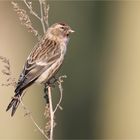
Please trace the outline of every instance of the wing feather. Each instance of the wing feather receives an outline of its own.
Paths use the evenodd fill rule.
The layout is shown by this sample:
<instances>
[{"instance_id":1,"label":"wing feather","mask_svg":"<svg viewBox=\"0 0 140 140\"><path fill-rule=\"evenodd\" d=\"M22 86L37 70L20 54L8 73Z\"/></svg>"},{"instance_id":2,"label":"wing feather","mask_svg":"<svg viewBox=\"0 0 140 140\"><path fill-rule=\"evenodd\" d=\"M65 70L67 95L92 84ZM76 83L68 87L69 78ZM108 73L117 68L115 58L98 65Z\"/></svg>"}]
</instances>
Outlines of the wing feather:
<instances>
[{"instance_id":1,"label":"wing feather","mask_svg":"<svg viewBox=\"0 0 140 140\"><path fill-rule=\"evenodd\" d=\"M34 81L44 72L54 63L55 63L57 59L59 59L61 55L61 51L58 43L56 46L56 42L53 41L50 43L50 40L48 41L44 41L48 43L44 46L41 45L43 44L38 44L31 53L28 58L25 64L22 72L18 81L17 87L15 91L23 90L27 87ZM51 44L51 48L50 50L50 45ZM54 44L55 42L55 46Z\"/></svg>"}]
</instances>

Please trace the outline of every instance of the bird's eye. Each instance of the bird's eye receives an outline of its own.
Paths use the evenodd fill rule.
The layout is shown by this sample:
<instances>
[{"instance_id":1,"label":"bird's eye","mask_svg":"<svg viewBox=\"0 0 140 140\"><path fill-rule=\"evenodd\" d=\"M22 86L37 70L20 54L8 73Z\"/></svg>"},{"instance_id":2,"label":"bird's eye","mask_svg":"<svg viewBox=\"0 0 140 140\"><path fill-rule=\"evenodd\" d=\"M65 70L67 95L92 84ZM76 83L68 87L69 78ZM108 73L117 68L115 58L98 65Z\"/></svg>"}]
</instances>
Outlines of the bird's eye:
<instances>
[{"instance_id":1,"label":"bird's eye","mask_svg":"<svg viewBox=\"0 0 140 140\"><path fill-rule=\"evenodd\" d=\"M65 29L63 26L60 28L64 30Z\"/></svg>"}]
</instances>

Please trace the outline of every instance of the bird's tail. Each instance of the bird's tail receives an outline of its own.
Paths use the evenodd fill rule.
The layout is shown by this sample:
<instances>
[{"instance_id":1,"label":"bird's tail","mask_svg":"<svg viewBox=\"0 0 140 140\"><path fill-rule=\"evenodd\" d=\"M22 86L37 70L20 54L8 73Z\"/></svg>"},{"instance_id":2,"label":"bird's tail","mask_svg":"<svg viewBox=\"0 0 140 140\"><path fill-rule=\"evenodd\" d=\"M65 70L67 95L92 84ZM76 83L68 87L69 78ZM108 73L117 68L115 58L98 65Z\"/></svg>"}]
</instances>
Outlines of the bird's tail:
<instances>
[{"instance_id":1,"label":"bird's tail","mask_svg":"<svg viewBox=\"0 0 140 140\"><path fill-rule=\"evenodd\" d=\"M16 110L20 103L20 99L22 95L23 92L19 91L21 92L16 93L7 107L6 111L8 111L11 107L12 109L11 116L13 116L16 111Z\"/></svg>"}]
</instances>

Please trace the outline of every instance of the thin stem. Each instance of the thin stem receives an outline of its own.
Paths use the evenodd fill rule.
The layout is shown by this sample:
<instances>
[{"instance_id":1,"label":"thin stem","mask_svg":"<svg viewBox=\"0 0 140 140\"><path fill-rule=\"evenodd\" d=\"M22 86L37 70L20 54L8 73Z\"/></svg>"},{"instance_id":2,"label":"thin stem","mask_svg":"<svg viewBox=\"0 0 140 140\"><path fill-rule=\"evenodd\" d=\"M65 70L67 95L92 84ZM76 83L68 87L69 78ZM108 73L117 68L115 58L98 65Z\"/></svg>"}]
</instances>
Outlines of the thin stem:
<instances>
[{"instance_id":1,"label":"thin stem","mask_svg":"<svg viewBox=\"0 0 140 140\"><path fill-rule=\"evenodd\" d=\"M35 16L35 17L41 21L41 18L33 11L31 5L30 7L26 0L23 0L28 9L29 9L31 14Z\"/></svg>"},{"instance_id":2,"label":"thin stem","mask_svg":"<svg viewBox=\"0 0 140 140\"><path fill-rule=\"evenodd\" d=\"M44 34L46 31L44 21L43 8L42 4L42 0L39 0L40 6L41 18L40 19L42 26Z\"/></svg>"},{"instance_id":3,"label":"thin stem","mask_svg":"<svg viewBox=\"0 0 140 140\"><path fill-rule=\"evenodd\" d=\"M50 111L49 109L50 113L50 122L51 120L50 125L50 140L53 140L53 135L54 121L54 115L53 110L52 99L51 92L51 88L52 87L48 86L48 93L49 101L49 105Z\"/></svg>"},{"instance_id":4,"label":"thin stem","mask_svg":"<svg viewBox=\"0 0 140 140\"><path fill-rule=\"evenodd\" d=\"M36 127L43 135L47 140L49 140L49 139L45 134L44 132L38 125L35 121L33 117L31 116L33 115L29 115L30 118Z\"/></svg>"},{"instance_id":5,"label":"thin stem","mask_svg":"<svg viewBox=\"0 0 140 140\"><path fill-rule=\"evenodd\" d=\"M49 27L48 19L49 7L50 9L49 4L46 4L45 0L43 0L43 4L42 2L43 6L44 14L44 21L46 25L47 30Z\"/></svg>"},{"instance_id":6,"label":"thin stem","mask_svg":"<svg viewBox=\"0 0 140 140\"><path fill-rule=\"evenodd\" d=\"M61 83L61 81L58 86L59 88L60 93L59 91L60 95L60 98L53 112L55 115L56 110L57 112L58 106L62 111L62 107L60 106L63 96L63 89Z\"/></svg>"},{"instance_id":7,"label":"thin stem","mask_svg":"<svg viewBox=\"0 0 140 140\"><path fill-rule=\"evenodd\" d=\"M57 111L58 107L62 110L63 109L60 105L62 101L63 95L63 90L62 83L64 82L63 79L68 77L65 75L62 76L60 76L57 81L60 95L59 101L56 106L54 110L54 113Z\"/></svg>"}]
</instances>

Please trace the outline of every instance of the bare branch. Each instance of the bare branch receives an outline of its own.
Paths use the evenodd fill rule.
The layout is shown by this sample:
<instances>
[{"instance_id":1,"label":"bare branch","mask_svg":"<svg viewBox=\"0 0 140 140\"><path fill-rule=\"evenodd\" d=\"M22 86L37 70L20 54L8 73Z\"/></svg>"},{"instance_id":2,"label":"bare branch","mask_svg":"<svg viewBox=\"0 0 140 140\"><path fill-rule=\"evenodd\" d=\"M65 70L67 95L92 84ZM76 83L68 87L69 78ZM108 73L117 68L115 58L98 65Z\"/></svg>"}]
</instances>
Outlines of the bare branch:
<instances>
[{"instance_id":1,"label":"bare branch","mask_svg":"<svg viewBox=\"0 0 140 140\"><path fill-rule=\"evenodd\" d=\"M45 33L46 32L45 25L46 22L47 29L48 27L48 15L49 7L47 4L47 8L44 0L39 0L40 6L41 17L39 17L37 13L33 10L32 5L32 3L28 3L26 2L28 1L24 0L23 1L29 10L31 14L35 16L39 21L40 19L41 25L42 23L43 33ZM45 20L45 23L44 22Z\"/></svg>"},{"instance_id":2,"label":"bare branch","mask_svg":"<svg viewBox=\"0 0 140 140\"><path fill-rule=\"evenodd\" d=\"M44 20L43 7L42 8L43 1L41 0L39 0L40 6L41 18L40 19L42 26L44 34L46 31L45 27Z\"/></svg>"},{"instance_id":3,"label":"bare branch","mask_svg":"<svg viewBox=\"0 0 140 140\"><path fill-rule=\"evenodd\" d=\"M43 7L44 13L44 19L47 29L49 28L48 18L49 10L50 6L49 8L49 4L46 4L45 0L42 0Z\"/></svg>"},{"instance_id":4,"label":"bare branch","mask_svg":"<svg viewBox=\"0 0 140 140\"><path fill-rule=\"evenodd\" d=\"M32 6L31 4L27 3L27 1L25 0L23 0L25 4L30 11L30 13L36 17L37 19L41 20L41 19L36 12L33 11Z\"/></svg>"},{"instance_id":5,"label":"bare branch","mask_svg":"<svg viewBox=\"0 0 140 140\"><path fill-rule=\"evenodd\" d=\"M25 4L28 9L29 9L30 13L31 14L37 18L41 23L42 24L43 32L44 33L46 32L46 28L48 29L49 25L48 20L49 6L50 5L46 4L45 0L39 0L40 7L41 17L34 11L32 6L32 2L27 2L27 0L22 0ZM33 33L36 37L37 35L38 40L40 39L40 35L39 35L37 30L34 28L30 19L26 12L26 10L19 8L19 6L16 2L12 2L12 4L14 8L14 9L18 15L21 22L21 24L25 25L25 26L28 30L28 31ZM46 27L45 26L46 24Z\"/></svg>"},{"instance_id":6,"label":"bare branch","mask_svg":"<svg viewBox=\"0 0 140 140\"><path fill-rule=\"evenodd\" d=\"M50 117L49 104L46 103L44 114L46 120L45 129L46 130L44 130L48 137L50 136Z\"/></svg>"},{"instance_id":7,"label":"bare branch","mask_svg":"<svg viewBox=\"0 0 140 140\"><path fill-rule=\"evenodd\" d=\"M48 86L48 92L49 104L50 118L50 140L53 140L53 135L54 121L54 115L53 110L52 99L51 92L51 88L52 87Z\"/></svg>"}]
</instances>

